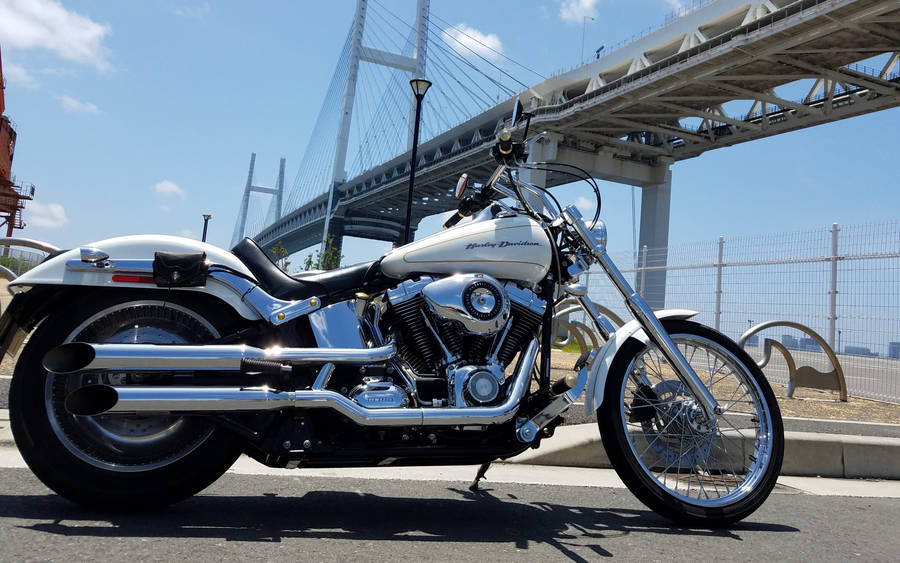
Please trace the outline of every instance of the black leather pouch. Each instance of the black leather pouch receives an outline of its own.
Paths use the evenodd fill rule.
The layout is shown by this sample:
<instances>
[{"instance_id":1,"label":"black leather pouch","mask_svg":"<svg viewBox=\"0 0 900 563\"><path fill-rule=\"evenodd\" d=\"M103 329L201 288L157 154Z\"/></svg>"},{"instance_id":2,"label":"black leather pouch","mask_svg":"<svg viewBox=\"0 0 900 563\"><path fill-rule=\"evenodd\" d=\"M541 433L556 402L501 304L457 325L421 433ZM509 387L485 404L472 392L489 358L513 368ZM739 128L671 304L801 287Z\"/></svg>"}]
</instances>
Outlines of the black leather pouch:
<instances>
[{"instance_id":1,"label":"black leather pouch","mask_svg":"<svg viewBox=\"0 0 900 563\"><path fill-rule=\"evenodd\" d=\"M206 254L202 252L198 253L184 253L157 251L154 256L153 269L153 276L156 283L159 287L194 287L205 286L208 268L206 261Z\"/></svg>"}]
</instances>

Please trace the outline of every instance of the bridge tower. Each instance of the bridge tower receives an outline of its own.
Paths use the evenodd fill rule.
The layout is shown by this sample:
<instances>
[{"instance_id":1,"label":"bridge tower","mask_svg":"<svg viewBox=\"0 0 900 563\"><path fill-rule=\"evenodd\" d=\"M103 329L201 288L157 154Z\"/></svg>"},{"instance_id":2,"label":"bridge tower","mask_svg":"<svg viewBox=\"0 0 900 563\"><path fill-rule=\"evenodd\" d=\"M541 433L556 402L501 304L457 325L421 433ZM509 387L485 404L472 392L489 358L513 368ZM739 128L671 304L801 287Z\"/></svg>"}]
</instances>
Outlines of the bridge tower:
<instances>
[{"instance_id":1,"label":"bridge tower","mask_svg":"<svg viewBox=\"0 0 900 563\"><path fill-rule=\"evenodd\" d=\"M347 78L344 91L332 177L325 217L321 250L324 255L326 242L331 238L331 244L340 255L343 235L343 218L333 216L337 188L347 181L346 160L359 66L360 62L366 62L410 72L411 78L424 78L427 42L427 23L431 0L417 0L416 11L414 52L411 57L385 51L363 45L363 38L368 0L357 0L357 4L352 29ZM412 145L416 99L410 91L408 146Z\"/></svg>"},{"instance_id":2,"label":"bridge tower","mask_svg":"<svg viewBox=\"0 0 900 563\"><path fill-rule=\"evenodd\" d=\"M281 219L283 208L284 176L286 160L283 156L280 160L279 171L275 188L254 185L254 173L256 153L251 153L248 175L238 216L238 223L232 241L232 247L246 235L246 222L249 204L249 200L251 192L261 193L271 195L275 198L275 220Z\"/></svg>"}]
</instances>

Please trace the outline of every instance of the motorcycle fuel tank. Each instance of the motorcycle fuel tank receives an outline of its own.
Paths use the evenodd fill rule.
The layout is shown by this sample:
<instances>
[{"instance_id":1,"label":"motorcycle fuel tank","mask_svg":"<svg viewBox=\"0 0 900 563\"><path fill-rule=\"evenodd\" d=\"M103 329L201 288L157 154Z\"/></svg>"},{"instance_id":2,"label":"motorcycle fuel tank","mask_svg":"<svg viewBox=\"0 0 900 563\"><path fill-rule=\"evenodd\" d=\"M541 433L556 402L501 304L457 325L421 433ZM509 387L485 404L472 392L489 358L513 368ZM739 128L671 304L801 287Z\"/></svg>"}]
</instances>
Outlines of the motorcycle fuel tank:
<instances>
[{"instance_id":1,"label":"motorcycle fuel tank","mask_svg":"<svg viewBox=\"0 0 900 563\"><path fill-rule=\"evenodd\" d=\"M525 216L516 216L467 223L429 236L404 246L392 250L385 255L381 263L381 271L390 277L401 278L413 273L434 274L448 274L477 272L501 279L518 281L527 284L537 283L546 275L551 263L551 247L549 239L537 222Z\"/></svg>"}]
</instances>

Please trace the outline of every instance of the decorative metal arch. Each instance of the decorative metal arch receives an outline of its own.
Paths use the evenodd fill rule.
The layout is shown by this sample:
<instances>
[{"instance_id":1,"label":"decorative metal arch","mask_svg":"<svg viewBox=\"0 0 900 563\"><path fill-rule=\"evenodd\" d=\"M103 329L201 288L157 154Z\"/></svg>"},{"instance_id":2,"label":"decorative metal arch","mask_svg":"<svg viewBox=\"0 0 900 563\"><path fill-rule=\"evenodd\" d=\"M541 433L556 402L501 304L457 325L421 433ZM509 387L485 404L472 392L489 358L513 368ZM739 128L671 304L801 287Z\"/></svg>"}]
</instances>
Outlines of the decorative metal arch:
<instances>
[{"instance_id":1,"label":"decorative metal arch","mask_svg":"<svg viewBox=\"0 0 900 563\"><path fill-rule=\"evenodd\" d=\"M817 333L807 326L791 321L775 320L761 323L752 327L742 334L738 342L741 347L745 348L746 343L751 336L769 328L780 326L796 329L804 333L816 341L828 357L834 369L829 373L821 372L810 366L802 366L798 369L792 354L783 344L768 338L764 340L763 357L757 364L760 368L764 368L771 359L771 352L773 347L782 353L785 359L789 372L789 380L787 396L792 398L794 390L797 386L817 389L834 390L839 392L841 402L847 402L848 396L845 379L842 367L836 355L830 345Z\"/></svg>"}]
</instances>

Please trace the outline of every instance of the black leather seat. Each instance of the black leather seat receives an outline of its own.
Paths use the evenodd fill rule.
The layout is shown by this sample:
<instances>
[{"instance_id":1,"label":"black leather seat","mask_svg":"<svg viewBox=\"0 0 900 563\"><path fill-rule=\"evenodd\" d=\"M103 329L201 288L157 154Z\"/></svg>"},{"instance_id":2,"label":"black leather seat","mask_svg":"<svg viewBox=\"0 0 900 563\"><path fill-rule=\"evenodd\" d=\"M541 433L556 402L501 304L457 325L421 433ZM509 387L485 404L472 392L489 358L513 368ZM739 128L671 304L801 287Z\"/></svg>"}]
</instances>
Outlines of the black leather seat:
<instances>
[{"instance_id":1,"label":"black leather seat","mask_svg":"<svg viewBox=\"0 0 900 563\"><path fill-rule=\"evenodd\" d=\"M283 272L251 238L245 238L232 249L232 253L242 261L257 279L264 290L275 297L285 300L302 300L316 295L324 301L333 301L352 296L355 292L387 288L391 284L380 274L379 261L367 262L329 271L300 274L293 277Z\"/></svg>"}]
</instances>

